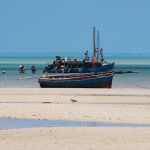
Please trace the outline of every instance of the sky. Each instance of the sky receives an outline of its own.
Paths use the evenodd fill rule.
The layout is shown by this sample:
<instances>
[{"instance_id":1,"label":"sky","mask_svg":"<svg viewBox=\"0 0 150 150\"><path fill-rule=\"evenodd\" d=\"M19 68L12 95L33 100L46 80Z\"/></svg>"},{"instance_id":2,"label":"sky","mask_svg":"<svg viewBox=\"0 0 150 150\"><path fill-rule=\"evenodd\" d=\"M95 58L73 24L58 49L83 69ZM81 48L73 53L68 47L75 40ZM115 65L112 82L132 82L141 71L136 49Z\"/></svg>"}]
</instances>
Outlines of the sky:
<instances>
[{"instance_id":1,"label":"sky","mask_svg":"<svg viewBox=\"0 0 150 150\"><path fill-rule=\"evenodd\" d=\"M9 55L16 54L47 54L45 55L52 54L64 54L75 55L84 53L88 49L91 53L93 48L92 37L92 32L94 25L100 33L100 39L101 47L103 47L105 53L112 54L121 53L140 53L150 53L150 10L149 8L150 4L150 0L0 0L0 53L1 55L5 54Z\"/></svg>"}]
</instances>

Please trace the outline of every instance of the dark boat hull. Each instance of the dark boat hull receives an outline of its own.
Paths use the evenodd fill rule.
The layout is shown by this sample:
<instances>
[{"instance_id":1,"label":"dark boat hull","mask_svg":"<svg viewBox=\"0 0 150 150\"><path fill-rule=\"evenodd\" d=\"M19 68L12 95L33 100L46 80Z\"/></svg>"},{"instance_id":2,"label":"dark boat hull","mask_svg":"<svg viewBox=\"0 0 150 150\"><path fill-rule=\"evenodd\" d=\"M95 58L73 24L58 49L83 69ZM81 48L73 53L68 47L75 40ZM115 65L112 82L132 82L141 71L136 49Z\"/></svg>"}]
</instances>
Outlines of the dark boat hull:
<instances>
[{"instance_id":1,"label":"dark boat hull","mask_svg":"<svg viewBox=\"0 0 150 150\"><path fill-rule=\"evenodd\" d=\"M111 88L112 84L113 74L106 74L108 75L95 76L97 75L84 77L76 78L65 79L59 80L60 79L54 80L52 80L39 78L38 81L42 89L43 88Z\"/></svg>"}]
</instances>

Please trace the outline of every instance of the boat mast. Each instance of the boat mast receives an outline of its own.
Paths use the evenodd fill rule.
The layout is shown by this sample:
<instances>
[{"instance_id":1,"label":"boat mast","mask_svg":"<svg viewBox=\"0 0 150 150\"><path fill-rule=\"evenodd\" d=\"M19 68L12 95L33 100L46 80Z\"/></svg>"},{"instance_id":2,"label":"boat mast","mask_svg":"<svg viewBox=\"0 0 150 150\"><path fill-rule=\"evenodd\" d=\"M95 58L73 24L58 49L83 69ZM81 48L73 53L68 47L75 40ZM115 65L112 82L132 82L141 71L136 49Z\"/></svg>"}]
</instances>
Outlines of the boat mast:
<instances>
[{"instance_id":1,"label":"boat mast","mask_svg":"<svg viewBox=\"0 0 150 150\"><path fill-rule=\"evenodd\" d=\"M97 37L96 41L97 39L96 44L97 48L96 46L97 57L97 61L99 61L99 50L100 50L99 46L100 40L99 35L99 31L97 31Z\"/></svg>"},{"instance_id":2,"label":"boat mast","mask_svg":"<svg viewBox=\"0 0 150 150\"><path fill-rule=\"evenodd\" d=\"M95 27L93 27L93 56L96 56L96 52L95 43L95 35L96 37L95 31Z\"/></svg>"}]
</instances>

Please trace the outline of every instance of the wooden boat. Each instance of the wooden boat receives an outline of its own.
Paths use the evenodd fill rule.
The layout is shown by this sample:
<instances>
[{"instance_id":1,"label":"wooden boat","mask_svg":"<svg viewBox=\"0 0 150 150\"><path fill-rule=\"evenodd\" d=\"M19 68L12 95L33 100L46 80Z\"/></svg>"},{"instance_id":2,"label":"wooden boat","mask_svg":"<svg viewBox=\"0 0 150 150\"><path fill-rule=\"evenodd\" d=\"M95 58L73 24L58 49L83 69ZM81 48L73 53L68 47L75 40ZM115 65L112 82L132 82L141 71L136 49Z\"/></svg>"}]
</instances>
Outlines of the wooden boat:
<instances>
[{"instance_id":1,"label":"wooden boat","mask_svg":"<svg viewBox=\"0 0 150 150\"><path fill-rule=\"evenodd\" d=\"M44 68L43 73L89 73L93 72L93 60L95 61L95 65L97 72L101 73L102 72L108 72L113 70L114 66L114 62L112 63L108 63L104 60L103 53L103 49L99 47L100 40L99 35L99 31L98 31L96 36L96 32L95 27L93 29L93 55L91 59L90 58L88 55L88 50L83 54L85 54L85 58L82 60L76 59L78 58L71 59L65 58L65 59L60 56L56 56L56 60L49 64ZM97 40L96 38L97 36ZM94 58L96 59L93 59Z\"/></svg>"},{"instance_id":2,"label":"wooden boat","mask_svg":"<svg viewBox=\"0 0 150 150\"><path fill-rule=\"evenodd\" d=\"M112 72L107 72L109 73L91 74L74 74L58 75L60 74L48 76L43 77L39 77L38 79L39 85L40 83L41 88L111 88L112 84L113 74Z\"/></svg>"}]
</instances>

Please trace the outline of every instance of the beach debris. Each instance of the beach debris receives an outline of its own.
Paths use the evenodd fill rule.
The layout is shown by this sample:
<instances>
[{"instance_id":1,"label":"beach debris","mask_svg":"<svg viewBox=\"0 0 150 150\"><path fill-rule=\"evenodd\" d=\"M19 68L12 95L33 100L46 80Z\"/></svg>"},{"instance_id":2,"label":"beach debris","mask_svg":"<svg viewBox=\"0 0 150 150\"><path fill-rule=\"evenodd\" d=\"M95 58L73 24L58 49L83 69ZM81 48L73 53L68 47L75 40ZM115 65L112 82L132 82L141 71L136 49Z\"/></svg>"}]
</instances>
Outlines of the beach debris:
<instances>
[{"instance_id":1,"label":"beach debris","mask_svg":"<svg viewBox=\"0 0 150 150\"><path fill-rule=\"evenodd\" d=\"M44 104L48 103L52 103L50 101L46 101L41 103L46 103Z\"/></svg>"},{"instance_id":2,"label":"beach debris","mask_svg":"<svg viewBox=\"0 0 150 150\"><path fill-rule=\"evenodd\" d=\"M83 116L86 117L90 118L92 116Z\"/></svg>"},{"instance_id":3,"label":"beach debris","mask_svg":"<svg viewBox=\"0 0 150 150\"><path fill-rule=\"evenodd\" d=\"M77 102L77 100L71 99L69 100L74 103L75 102Z\"/></svg>"}]
</instances>

